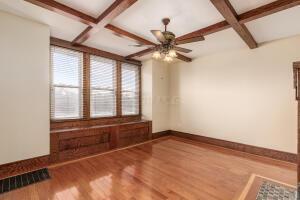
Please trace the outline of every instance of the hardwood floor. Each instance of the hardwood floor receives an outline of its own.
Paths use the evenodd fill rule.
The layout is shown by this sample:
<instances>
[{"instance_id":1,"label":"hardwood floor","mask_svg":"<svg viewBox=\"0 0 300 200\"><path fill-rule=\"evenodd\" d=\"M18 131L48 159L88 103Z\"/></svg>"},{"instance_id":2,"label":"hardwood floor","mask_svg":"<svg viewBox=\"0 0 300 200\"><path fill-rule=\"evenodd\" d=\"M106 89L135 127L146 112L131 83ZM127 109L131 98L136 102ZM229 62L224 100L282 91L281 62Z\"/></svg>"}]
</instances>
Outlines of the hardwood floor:
<instances>
[{"instance_id":1,"label":"hardwood floor","mask_svg":"<svg viewBox=\"0 0 300 200\"><path fill-rule=\"evenodd\" d=\"M128 199L132 200L163 199L175 199L226 200L237 199L246 185L252 173L257 174L290 184L296 185L296 165L292 164L251 155L205 144L198 143L174 137L168 137L123 150L117 151L62 165L50 167L51 180L32 185L24 188L0 195L0 200L7 199L56 199L60 200L73 199L117 199L124 200Z\"/></svg>"}]
</instances>

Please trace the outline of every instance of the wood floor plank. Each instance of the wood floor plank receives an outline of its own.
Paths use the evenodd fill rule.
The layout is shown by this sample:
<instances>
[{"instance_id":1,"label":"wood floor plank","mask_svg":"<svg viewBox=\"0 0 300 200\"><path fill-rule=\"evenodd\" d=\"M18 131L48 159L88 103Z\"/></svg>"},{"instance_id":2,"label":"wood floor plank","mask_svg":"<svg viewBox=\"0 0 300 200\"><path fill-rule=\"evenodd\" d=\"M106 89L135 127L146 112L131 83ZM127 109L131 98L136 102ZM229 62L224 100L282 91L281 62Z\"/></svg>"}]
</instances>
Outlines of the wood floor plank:
<instances>
[{"instance_id":1,"label":"wood floor plank","mask_svg":"<svg viewBox=\"0 0 300 200\"><path fill-rule=\"evenodd\" d=\"M214 146L194 142L179 138L169 137L168 139L164 138L137 146L73 162L62 165L58 165L49 169L51 177L49 180L7 193L0 195L0 200L28 199L75 200L105 199L118 200L165 200L169 199L192 200L197 200L201 199L210 200L228 200L240 196L249 179L252 174L257 174L277 180L292 185L296 185L296 165L238 152Z\"/></svg>"}]
</instances>

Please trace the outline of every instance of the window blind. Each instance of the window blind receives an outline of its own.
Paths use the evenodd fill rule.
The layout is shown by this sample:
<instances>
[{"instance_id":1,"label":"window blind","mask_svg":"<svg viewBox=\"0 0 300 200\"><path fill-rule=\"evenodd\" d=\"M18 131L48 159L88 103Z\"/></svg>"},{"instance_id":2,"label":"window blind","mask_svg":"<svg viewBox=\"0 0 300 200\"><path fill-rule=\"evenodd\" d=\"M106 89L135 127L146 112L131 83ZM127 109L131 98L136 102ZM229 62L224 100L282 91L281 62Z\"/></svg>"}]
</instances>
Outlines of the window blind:
<instances>
[{"instance_id":1,"label":"window blind","mask_svg":"<svg viewBox=\"0 0 300 200\"><path fill-rule=\"evenodd\" d=\"M121 82L122 88L122 115L135 115L139 114L139 83L140 85L139 76L139 70L138 66L133 65L125 63L122 63L121 72L121 76L122 84Z\"/></svg>"},{"instance_id":2,"label":"window blind","mask_svg":"<svg viewBox=\"0 0 300 200\"><path fill-rule=\"evenodd\" d=\"M97 56L90 56L90 114L92 118L99 117L103 117L116 116L116 61L104 58Z\"/></svg>"},{"instance_id":3,"label":"window blind","mask_svg":"<svg viewBox=\"0 0 300 200\"><path fill-rule=\"evenodd\" d=\"M77 119L82 117L82 85L83 59L83 54L79 52L58 47L54 46L51 46L50 54L51 68L51 119L59 120L60 119Z\"/></svg>"}]
</instances>

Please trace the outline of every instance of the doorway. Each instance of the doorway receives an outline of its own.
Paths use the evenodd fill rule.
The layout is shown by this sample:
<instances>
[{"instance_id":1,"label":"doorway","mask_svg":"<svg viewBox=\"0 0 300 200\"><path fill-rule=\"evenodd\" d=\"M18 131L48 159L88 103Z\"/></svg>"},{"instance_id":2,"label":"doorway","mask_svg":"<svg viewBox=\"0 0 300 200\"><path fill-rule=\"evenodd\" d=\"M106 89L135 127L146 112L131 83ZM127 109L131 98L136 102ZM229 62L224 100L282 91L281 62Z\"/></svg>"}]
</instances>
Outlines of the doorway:
<instances>
[{"instance_id":1,"label":"doorway","mask_svg":"<svg viewBox=\"0 0 300 200\"><path fill-rule=\"evenodd\" d=\"M297 177L298 194L298 197L300 197L300 155L299 157L300 153L300 62L294 62L293 65L294 79L295 97L298 103L298 109L297 116L298 114L297 127L297 142L298 148L297 153L298 163L297 161L298 166L297 175L298 179Z\"/></svg>"}]
</instances>

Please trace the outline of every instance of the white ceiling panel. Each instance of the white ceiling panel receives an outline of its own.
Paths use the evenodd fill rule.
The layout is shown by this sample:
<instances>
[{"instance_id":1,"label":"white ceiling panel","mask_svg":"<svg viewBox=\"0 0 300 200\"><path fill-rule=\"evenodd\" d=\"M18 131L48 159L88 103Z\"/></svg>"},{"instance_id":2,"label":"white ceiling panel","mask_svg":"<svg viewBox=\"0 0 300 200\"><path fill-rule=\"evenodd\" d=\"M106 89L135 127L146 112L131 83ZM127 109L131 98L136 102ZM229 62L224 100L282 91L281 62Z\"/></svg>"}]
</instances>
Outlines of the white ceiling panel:
<instances>
[{"instance_id":1,"label":"white ceiling panel","mask_svg":"<svg viewBox=\"0 0 300 200\"><path fill-rule=\"evenodd\" d=\"M96 18L105 10L115 1L113 0L79 0L81 1L75 0L56 0L56 1L73 8L91 16Z\"/></svg>"},{"instance_id":2,"label":"white ceiling panel","mask_svg":"<svg viewBox=\"0 0 300 200\"><path fill-rule=\"evenodd\" d=\"M66 40L72 40L82 31L86 28L86 25L50 11L27 2L20 0L0 0L0 10L4 11L23 17L25 17L38 22L49 25L51 32L51 36Z\"/></svg>"},{"instance_id":3,"label":"white ceiling panel","mask_svg":"<svg viewBox=\"0 0 300 200\"><path fill-rule=\"evenodd\" d=\"M220 21L225 20L222 16L212 4L209 0L139 0L115 19L111 23L121 28L151 41L156 42L155 38L151 35L150 30L163 29L161 19L165 17L171 18L171 22L167 29L173 32L178 36L206 27ZM86 25L69 18L43 8L34 5L23 0L0 0L0 9L7 12L49 25L51 30L51 36L70 41L71 41L85 29ZM247 23L246 25L258 43L269 41L300 34L300 23L298 23L300 16L300 6L299 6ZM194 51L186 55L192 58L225 51L233 50L239 48L248 48L241 38L231 29L230 29L206 36L206 41L181 45ZM83 44L125 56L145 49L129 46L136 43L133 41L115 36L108 29L102 29ZM56 0L66 5L90 15L96 17L114 2L114 0ZM269 3L276 0L253 0L249 1L235 0L230 0L233 6L239 14ZM152 55L147 55L139 59L149 59Z\"/></svg>"},{"instance_id":4,"label":"white ceiling panel","mask_svg":"<svg viewBox=\"0 0 300 200\"><path fill-rule=\"evenodd\" d=\"M243 13L256 8L267 4L276 1L274 0L249 0L251 1L243 0L229 0L236 12L239 14Z\"/></svg>"},{"instance_id":5,"label":"white ceiling panel","mask_svg":"<svg viewBox=\"0 0 300 200\"><path fill-rule=\"evenodd\" d=\"M145 55L141 57L140 57L136 60L145 61L151 59L152 59L152 54L148 54L146 55Z\"/></svg>"},{"instance_id":6,"label":"white ceiling panel","mask_svg":"<svg viewBox=\"0 0 300 200\"><path fill-rule=\"evenodd\" d=\"M255 39L258 43L274 40L283 38L300 34L300 22L299 24L300 16L300 6L298 6L293 8L276 13L247 23L246 24L247 27L252 34Z\"/></svg>"},{"instance_id":7,"label":"white ceiling panel","mask_svg":"<svg viewBox=\"0 0 300 200\"><path fill-rule=\"evenodd\" d=\"M89 46L103 50L111 52L124 56L126 56L132 53L134 53L142 50L146 48L136 47L131 46L129 45L134 45L136 43L126 38L122 38L113 34L112 32L106 29L101 29L101 30L90 37L84 44L85 45Z\"/></svg>"},{"instance_id":8,"label":"white ceiling panel","mask_svg":"<svg viewBox=\"0 0 300 200\"><path fill-rule=\"evenodd\" d=\"M178 36L194 31L212 24L221 21L225 19L222 16L216 9L209 0L140 0L133 5L127 10L119 16L113 21L113 24L120 27L133 33L137 33L147 39L155 42L154 38L150 32L150 30L163 30L162 18L168 17L172 20L167 29L173 32Z\"/></svg>"},{"instance_id":9,"label":"white ceiling panel","mask_svg":"<svg viewBox=\"0 0 300 200\"><path fill-rule=\"evenodd\" d=\"M184 55L194 58L210 54L212 54L220 52L228 51L241 48L249 48L233 29L228 29L223 31L222 31L209 35L205 36L205 40L199 42L181 45L179 46L190 49L193 51L191 53L185 54Z\"/></svg>"}]
</instances>

